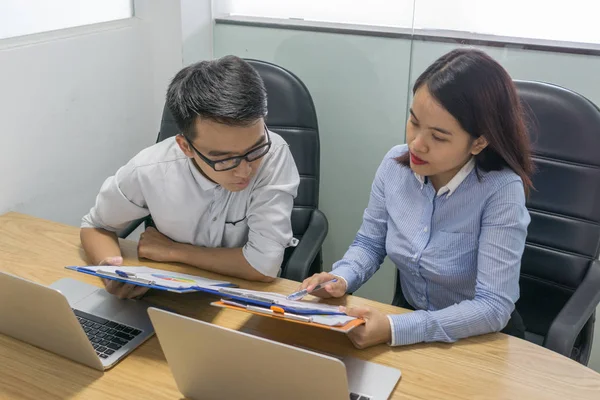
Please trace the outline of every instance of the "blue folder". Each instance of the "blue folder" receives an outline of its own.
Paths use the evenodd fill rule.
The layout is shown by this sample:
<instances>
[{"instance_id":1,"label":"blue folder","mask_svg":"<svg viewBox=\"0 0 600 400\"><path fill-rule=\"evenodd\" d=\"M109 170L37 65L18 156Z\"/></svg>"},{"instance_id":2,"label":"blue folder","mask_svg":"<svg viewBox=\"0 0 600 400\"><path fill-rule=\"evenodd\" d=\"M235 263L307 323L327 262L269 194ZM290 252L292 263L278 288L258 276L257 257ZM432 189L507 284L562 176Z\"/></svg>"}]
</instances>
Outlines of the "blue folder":
<instances>
[{"instance_id":1,"label":"blue folder","mask_svg":"<svg viewBox=\"0 0 600 400\"><path fill-rule=\"evenodd\" d=\"M237 285L230 283L217 283L211 286L215 289L196 286L189 286L177 288L159 285L153 283L149 283L147 280L135 277L130 274L124 273L119 274L119 276L111 275L92 270L85 266L68 266L64 268L74 271L117 281L155 289L178 293L206 292L211 294L220 295L219 289L229 287L237 287ZM163 271L166 274L173 272L168 271ZM207 278L201 278L205 280Z\"/></svg>"}]
</instances>

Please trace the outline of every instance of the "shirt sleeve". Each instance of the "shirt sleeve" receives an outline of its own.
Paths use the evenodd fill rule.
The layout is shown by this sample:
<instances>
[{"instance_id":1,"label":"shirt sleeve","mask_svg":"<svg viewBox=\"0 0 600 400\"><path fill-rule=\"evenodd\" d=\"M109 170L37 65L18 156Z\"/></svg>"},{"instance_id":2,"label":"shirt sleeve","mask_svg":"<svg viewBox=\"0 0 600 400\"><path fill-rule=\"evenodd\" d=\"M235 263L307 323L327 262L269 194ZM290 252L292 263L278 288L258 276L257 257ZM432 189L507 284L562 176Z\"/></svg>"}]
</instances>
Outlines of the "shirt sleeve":
<instances>
[{"instance_id":1,"label":"shirt sleeve","mask_svg":"<svg viewBox=\"0 0 600 400\"><path fill-rule=\"evenodd\" d=\"M243 249L243 253L249 264L259 272L267 276L276 277L283 261L284 251L293 242L293 236L291 222L291 215L300 180L294 160L287 144L282 144L262 166L263 173L251 195L247 214L249 230L248 240Z\"/></svg>"},{"instance_id":2,"label":"shirt sleeve","mask_svg":"<svg viewBox=\"0 0 600 400\"><path fill-rule=\"evenodd\" d=\"M91 209L89 213L82 218L81 228L100 228L114 232L123 229L131 222L149 215L149 214L139 182L135 162L132 160L117 171L115 175L108 178L104 182L96 199L95 205Z\"/></svg>"},{"instance_id":3,"label":"shirt sleeve","mask_svg":"<svg viewBox=\"0 0 600 400\"><path fill-rule=\"evenodd\" d=\"M352 292L356 290L374 274L380 267L386 255L385 243L386 239L388 214L385 203L384 178L385 169L389 163L395 161L386 156L377 171L372 186L368 205L363 215L363 222L353 242L342 259L335 263L331 273L345 279L347 283L347 292Z\"/></svg>"},{"instance_id":4,"label":"shirt sleeve","mask_svg":"<svg viewBox=\"0 0 600 400\"><path fill-rule=\"evenodd\" d=\"M393 332L391 345L401 345L433 341L454 342L458 339L502 330L508 322L519 295L519 280L521 259L524 249L530 217L525 204L524 190L521 181L513 181L493 194L488 200L483 213L477 260L477 278L474 298L440 310L432 311L420 310L405 314L390 316Z\"/></svg>"}]
</instances>

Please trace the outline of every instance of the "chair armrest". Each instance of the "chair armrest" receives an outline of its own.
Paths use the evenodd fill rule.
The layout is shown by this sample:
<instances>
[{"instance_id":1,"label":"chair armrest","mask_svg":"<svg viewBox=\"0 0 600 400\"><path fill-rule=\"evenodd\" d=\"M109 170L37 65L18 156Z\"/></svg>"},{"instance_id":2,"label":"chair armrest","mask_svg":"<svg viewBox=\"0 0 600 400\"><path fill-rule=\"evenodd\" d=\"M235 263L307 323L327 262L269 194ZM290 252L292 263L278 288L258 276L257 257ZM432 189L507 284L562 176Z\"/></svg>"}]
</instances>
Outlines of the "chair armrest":
<instances>
[{"instance_id":1,"label":"chair armrest","mask_svg":"<svg viewBox=\"0 0 600 400\"><path fill-rule=\"evenodd\" d=\"M328 222L324 214L320 211L315 209L312 214L308 227L288 261L285 270L284 278L294 280L300 282L306 278L309 272L312 263L320 250L328 231Z\"/></svg>"},{"instance_id":2,"label":"chair armrest","mask_svg":"<svg viewBox=\"0 0 600 400\"><path fill-rule=\"evenodd\" d=\"M596 260L591 263L588 272L579 286L552 323L544 342L544 347L559 353L570 358L575 341L581 330L594 313L596 308L600 301L600 261Z\"/></svg>"},{"instance_id":3,"label":"chair armrest","mask_svg":"<svg viewBox=\"0 0 600 400\"><path fill-rule=\"evenodd\" d=\"M148 216L132 221L128 226L121 230L117 232L117 236L122 239L123 239L130 235L141 223L145 223L151 220L151 216L149 214Z\"/></svg>"}]
</instances>

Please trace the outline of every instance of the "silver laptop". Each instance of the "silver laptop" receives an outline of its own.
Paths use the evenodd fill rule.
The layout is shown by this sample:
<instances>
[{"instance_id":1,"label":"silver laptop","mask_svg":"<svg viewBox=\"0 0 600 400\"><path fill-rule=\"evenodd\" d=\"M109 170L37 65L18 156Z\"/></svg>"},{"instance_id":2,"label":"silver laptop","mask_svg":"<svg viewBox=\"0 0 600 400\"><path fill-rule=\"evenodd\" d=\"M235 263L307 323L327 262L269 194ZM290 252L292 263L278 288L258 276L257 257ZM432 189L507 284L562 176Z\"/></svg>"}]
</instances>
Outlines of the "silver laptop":
<instances>
[{"instance_id":1,"label":"silver laptop","mask_svg":"<svg viewBox=\"0 0 600 400\"><path fill-rule=\"evenodd\" d=\"M148 311L156 332L157 336L180 391L186 398L197 399L358 399L388 399L401 376L400 370L350 357L338 358L302 349L182 316L150 307Z\"/></svg>"},{"instance_id":2,"label":"silver laptop","mask_svg":"<svg viewBox=\"0 0 600 400\"><path fill-rule=\"evenodd\" d=\"M121 300L98 287L68 278L62 279L47 287L7 273L0 272L0 333L7 335L101 371L111 367L146 340L153 335L154 331L147 313L147 304L134 300Z\"/></svg>"}]
</instances>

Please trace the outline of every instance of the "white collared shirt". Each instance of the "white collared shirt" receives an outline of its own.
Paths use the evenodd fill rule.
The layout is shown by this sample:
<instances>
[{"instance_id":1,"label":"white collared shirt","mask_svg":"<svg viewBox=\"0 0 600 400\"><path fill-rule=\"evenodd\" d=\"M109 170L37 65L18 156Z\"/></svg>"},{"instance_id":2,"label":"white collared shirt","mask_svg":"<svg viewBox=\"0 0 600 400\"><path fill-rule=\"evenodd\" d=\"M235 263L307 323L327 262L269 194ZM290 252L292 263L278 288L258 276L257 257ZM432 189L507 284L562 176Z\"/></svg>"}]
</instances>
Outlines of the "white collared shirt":
<instances>
[{"instance_id":1,"label":"white collared shirt","mask_svg":"<svg viewBox=\"0 0 600 400\"><path fill-rule=\"evenodd\" d=\"M446 193L450 196L459 186L475 167L475 161L472 156L469 160L458 172L445 186L443 186L437 191L436 196L440 196ZM413 173L414 175L421 184L421 188L425 183L425 177L422 176L416 173Z\"/></svg>"},{"instance_id":2,"label":"white collared shirt","mask_svg":"<svg viewBox=\"0 0 600 400\"><path fill-rule=\"evenodd\" d=\"M151 214L156 227L161 233L178 242L212 248L223 247L230 248L243 247L243 253L248 262L259 272L265 275L276 277L280 268L286 247L294 244L290 217L299 184L299 175L288 145L282 137L273 132L269 132L272 143L270 150L263 158L256 175L244 190L237 192L228 191L205 177L181 150L173 137L143 150L104 182L97 197L95 206L83 217L81 227L102 228L111 231L117 231L126 227L130 222Z\"/></svg>"}]
</instances>

